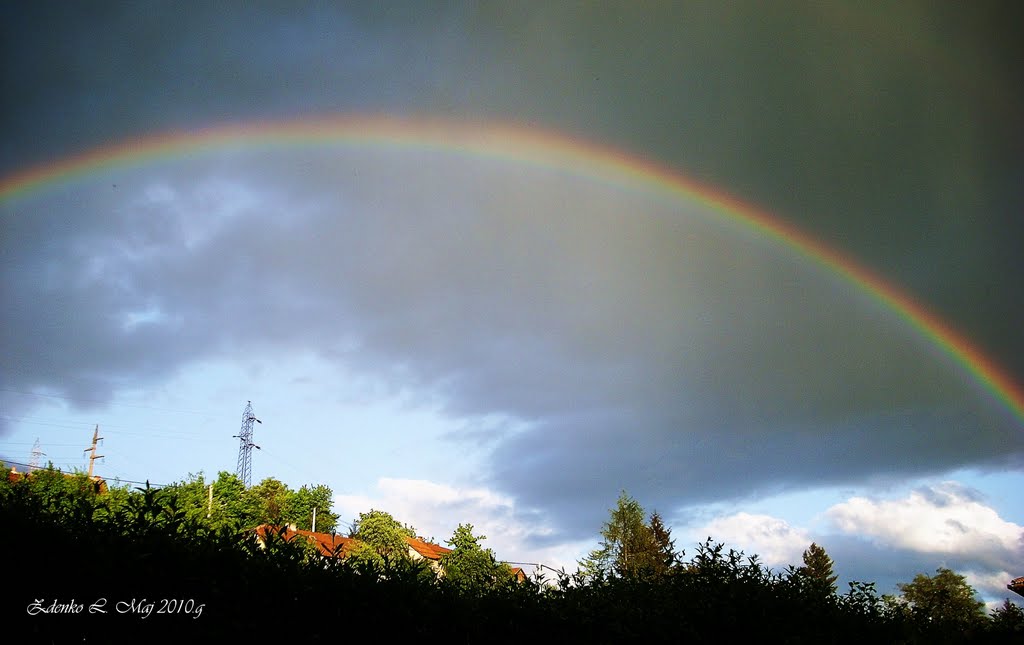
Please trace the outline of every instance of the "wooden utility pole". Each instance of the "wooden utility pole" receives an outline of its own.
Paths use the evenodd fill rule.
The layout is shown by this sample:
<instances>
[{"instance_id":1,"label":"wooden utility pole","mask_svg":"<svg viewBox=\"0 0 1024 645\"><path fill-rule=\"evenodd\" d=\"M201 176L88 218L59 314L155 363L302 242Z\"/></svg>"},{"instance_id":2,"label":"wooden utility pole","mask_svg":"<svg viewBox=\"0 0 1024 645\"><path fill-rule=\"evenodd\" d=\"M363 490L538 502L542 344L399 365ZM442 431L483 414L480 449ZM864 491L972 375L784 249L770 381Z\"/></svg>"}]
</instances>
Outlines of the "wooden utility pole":
<instances>
[{"instance_id":1,"label":"wooden utility pole","mask_svg":"<svg viewBox=\"0 0 1024 645\"><path fill-rule=\"evenodd\" d=\"M103 458L103 455L96 455L98 441L102 439L98 434L98 424L96 424L94 432L91 447L84 450L83 453L90 452L92 453L89 458L88 478L91 480L93 476L94 463L96 459Z\"/></svg>"},{"instance_id":2,"label":"wooden utility pole","mask_svg":"<svg viewBox=\"0 0 1024 645\"><path fill-rule=\"evenodd\" d=\"M212 513L213 491L213 482L209 485L208 508L208 512L207 517L210 518Z\"/></svg>"}]
</instances>

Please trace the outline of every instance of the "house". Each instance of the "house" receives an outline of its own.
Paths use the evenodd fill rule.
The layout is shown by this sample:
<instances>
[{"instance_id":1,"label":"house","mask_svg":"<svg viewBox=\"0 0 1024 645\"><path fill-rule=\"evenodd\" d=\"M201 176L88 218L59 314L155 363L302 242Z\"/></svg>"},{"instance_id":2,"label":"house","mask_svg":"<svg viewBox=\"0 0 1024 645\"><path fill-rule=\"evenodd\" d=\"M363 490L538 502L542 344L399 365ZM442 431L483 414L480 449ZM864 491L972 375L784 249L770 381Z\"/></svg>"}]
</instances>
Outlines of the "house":
<instances>
[{"instance_id":1,"label":"house","mask_svg":"<svg viewBox=\"0 0 1024 645\"><path fill-rule=\"evenodd\" d=\"M409 555L412 560L424 560L428 561L432 569L439 575L443 575L440 565L440 558L453 550L436 544L427 542L419 538L406 537L405 539L409 547Z\"/></svg>"},{"instance_id":2,"label":"house","mask_svg":"<svg viewBox=\"0 0 1024 645\"><path fill-rule=\"evenodd\" d=\"M282 528L264 524L256 528L255 532L262 545L268 533L280 534L287 541L299 536L311 541L322 555L331 556L337 554L344 558L349 555L359 546L359 540L334 534L320 533L299 529L292 523ZM442 556L453 551L452 549L428 542L420 538L406 537L410 559L417 561L427 561L433 570L439 575L443 575L440 562ZM522 568L512 567L512 573L516 580L522 582L528 578Z\"/></svg>"},{"instance_id":3,"label":"house","mask_svg":"<svg viewBox=\"0 0 1024 645\"><path fill-rule=\"evenodd\" d=\"M332 534L315 532L299 529L293 524L286 525L282 532L280 527L264 524L253 529L261 545L264 543L268 534L280 534L287 542L299 536L311 542L322 555L331 556L337 554L344 557L350 554L358 545L359 541L353 538Z\"/></svg>"},{"instance_id":4,"label":"house","mask_svg":"<svg viewBox=\"0 0 1024 645\"><path fill-rule=\"evenodd\" d=\"M1024 596L1024 576L1013 579L1007 586L1009 590L1013 591L1019 595Z\"/></svg>"},{"instance_id":5,"label":"house","mask_svg":"<svg viewBox=\"0 0 1024 645\"><path fill-rule=\"evenodd\" d=\"M284 539L290 541L298 535L312 542L322 555L332 555L336 553L342 557L349 555L359 546L359 539L326 533L322 533L299 529L293 524L286 525L283 529L265 524L255 528L255 532L258 540L263 544L268 533L280 534ZM440 571L440 557L453 550L418 538L406 537L410 560L427 560L436 571Z\"/></svg>"},{"instance_id":6,"label":"house","mask_svg":"<svg viewBox=\"0 0 1024 645\"><path fill-rule=\"evenodd\" d=\"M406 540L410 548L410 557L415 560L420 559L429 560L431 567L440 575L444 575L440 568L440 560L442 556L453 551L451 549L427 542L419 538L411 538L407 537ZM528 579L525 571L519 567L511 567L511 571L514 577L517 582L524 582Z\"/></svg>"}]
</instances>

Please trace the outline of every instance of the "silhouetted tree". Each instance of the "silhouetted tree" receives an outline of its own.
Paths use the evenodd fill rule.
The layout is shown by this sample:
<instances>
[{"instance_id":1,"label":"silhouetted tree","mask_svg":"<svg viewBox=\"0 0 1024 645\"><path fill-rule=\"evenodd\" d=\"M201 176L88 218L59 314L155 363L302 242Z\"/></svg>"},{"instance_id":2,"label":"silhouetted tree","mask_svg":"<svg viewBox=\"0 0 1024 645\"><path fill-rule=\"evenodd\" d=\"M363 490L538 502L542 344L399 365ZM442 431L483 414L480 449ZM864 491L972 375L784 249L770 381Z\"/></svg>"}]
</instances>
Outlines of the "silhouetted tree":
<instances>
[{"instance_id":1,"label":"silhouetted tree","mask_svg":"<svg viewBox=\"0 0 1024 645\"><path fill-rule=\"evenodd\" d=\"M992 611L990 630L993 634L1003 636L1015 636L1019 638L1024 638L1024 609L1006 599L1003 605Z\"/></svg>"},{"instance_id":2,"label":"silhouetted tree","mask_svg":"<svg viewBox=\"0 0 1024 645\"><path fill-rule=\"evenodd\" d=\"M671 537L671 529L665 526L659 513L655 510L650 517L650 528L657 551L657 556L655 562L655 574L664 575L677 566L679 555L676 551L674 541Z\"/></svg>"},{"instance_id":3,"label":"silhouetted tree","mask_svg":"<svg viewBox=\"0 0 1024 645\"><path fill-rule=\"evenodd\" d=\"M602 539L600 548L592 552L580 565L585 574L594 578L614 575L625 578L644 578L656 575L659 570L659 563L662 559L660 550L652 529L644 522L645 514L643 507L623 490L618 500L616 508L610 511L611 515L601 531Z\"/></svg>"},{"instance_id":4,"label":"silhouetted tree","mask_svg":"<svg viewBox=\"0 0 1024 645\"><path fill-rule=\"evenodd\" d=\"M837 590L836 582L838 577L833 570L834 562L822 547L812 542L808 549L803 552L803 565L797 571L808 580L816 590L828 594L835 594Z\"/></svg>"},{"instance_id":5,"label":"silhouetted tree","mask_svg":"<svg viewBox=\"0 0 1024 645\"><path fill-rule=\"evenodd\" d=\"M985 621L984 604L975 598L975 591L966 581L965 577L945 568L939 568L934 576L918 574L911 583L902 583L897 586L902 593L902 601L909 610L911 617L929 631L949 633L962 633L978 627Z\"/></svg>"},{"instance_id":6,"label":"silhouetted tree","mask_svg":"<svg viewBox=\"0 0 1024 645\"><path fill-rule=\"evenodd\" d=\"M465 590L475 592L501 585L512 579L512 570L507 564L497 562L492 550L483 548L479 543L485 536L474 536L472 524L460 524L454 532L452 538L445 542L454 550L441 556L440 563L444 572L445 580Z\"/></svg>"}]
</instances>

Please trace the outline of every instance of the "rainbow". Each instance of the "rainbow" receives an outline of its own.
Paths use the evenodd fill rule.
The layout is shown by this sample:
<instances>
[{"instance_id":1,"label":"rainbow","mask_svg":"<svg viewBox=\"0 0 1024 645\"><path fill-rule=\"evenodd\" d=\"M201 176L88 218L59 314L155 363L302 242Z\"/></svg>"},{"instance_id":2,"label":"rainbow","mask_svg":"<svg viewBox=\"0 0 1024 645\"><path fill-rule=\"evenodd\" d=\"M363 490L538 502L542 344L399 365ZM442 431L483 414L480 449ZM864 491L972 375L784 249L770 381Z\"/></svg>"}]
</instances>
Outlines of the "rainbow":
<instances>
[{"instance_id":1,"label":"rainbow","mask_svg":"<svg viewBox=\"0 0 1024 645\"><path fill-rule=\"evenodd\" d=\"M135 166L150 161L233 149L284 148L338 144L382 147L431 149L529 164L646 190L701 203L728 219L834 272L888 307L969 373L973 379L1009 409L1018 421L1024 422L1024 391L1005 371L967 339L910 296L848 256L817 241L795 227L721 191L686 178L662 166L622 151L532 127L488 124L465 124L434 120L381 117L336 117L285 121L259 121L153 135L124 141L16 172L0 180L0 202L11 200L69 181L113 169Z\"/></svg>"}]
</instances>

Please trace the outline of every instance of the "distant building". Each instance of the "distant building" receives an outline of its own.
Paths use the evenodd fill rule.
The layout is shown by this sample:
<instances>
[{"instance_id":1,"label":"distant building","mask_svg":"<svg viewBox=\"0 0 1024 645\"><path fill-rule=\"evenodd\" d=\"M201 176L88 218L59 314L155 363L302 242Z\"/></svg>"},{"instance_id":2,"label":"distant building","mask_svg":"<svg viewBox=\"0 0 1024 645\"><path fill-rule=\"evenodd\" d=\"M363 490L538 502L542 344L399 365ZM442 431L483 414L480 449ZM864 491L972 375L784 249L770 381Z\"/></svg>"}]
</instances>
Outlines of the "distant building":
<instances>
[{"instance_id":1,"label":"distant building","mask_svg":"<svg viewBox=\"0 0 1024 645\"><path fill-rule=\"evenodd\" d=\"M267 524L259 526L255 530L257 537L263 543L268 533L280 534L285 540L290 540L299 535L315 545L320 553L330 556L336 554L342 557L346 557L356 549L359 543L358 539L332 534L315 532L299 529L293 523L280 528ZM453 550L418 538L405 537L409 550L408 556L414 560L427 560L434 569L440 572L440 557Z\"/></svg>"},{"instance_id":2,"label":"distant building","mask_svg":"<svg viewBox=\"0 0 1024 645\"><path fill-rule=\"evenodd\" d=\"M297 529L293 523L282 528L265 524L259 526L254 529L257 538L262 545L265 541L268 534L279 534L287 541L293 540L296 536L300 536L313 544L322 555L331 556L336 554L342 557L349 555L358 545L358 540L351 538L333 534L321 533Z\"/></svg>"},{"instance_id":3,"label":"distant building","mask_svg":"<svg viewBox=\"0 0 1024 645\"><path fill-rule=\"evenodd\" d=\"M1013 579L1007 586L1008 589L1018 594L1019 595L1024 596L1024 576Z\"/></svg>"},{"instance_id":4,"label":"distant building","mask_svg":"<svg viewBox=\"0 0 1024 645\"><path fill-rule=\"evenodd\" d=\"M262 544L266 539L268 533L277 534L289 541L299 536L313 543L321 554L328 556L348 557L359 545L359 539L332 534L315 532L299 529L293 523L280 528L264 524L255 529L256 537ZM421 538L405 537L409 549L408 556L415 561L425 560L438 575L444 575L440 562L442 556L453 551L452 549L426 541ZM521 582L527 579L526 573L520 567L512 567L512 573L516 580Z\"/></svg>"},{"instance_id":5,"label":"distant building","mask_svg":"<svg viewBox=\"0 0 1024 645\"><path fill-rule=\"evenodd\" d=\"M436 544L427 542L419 538L406 537L405 539L409 547L409 555L412 560L424 560L428 561L433 570L440 575L444 575L439 562L442 556L453 550Z\"/></svg>"}]
</instances>

